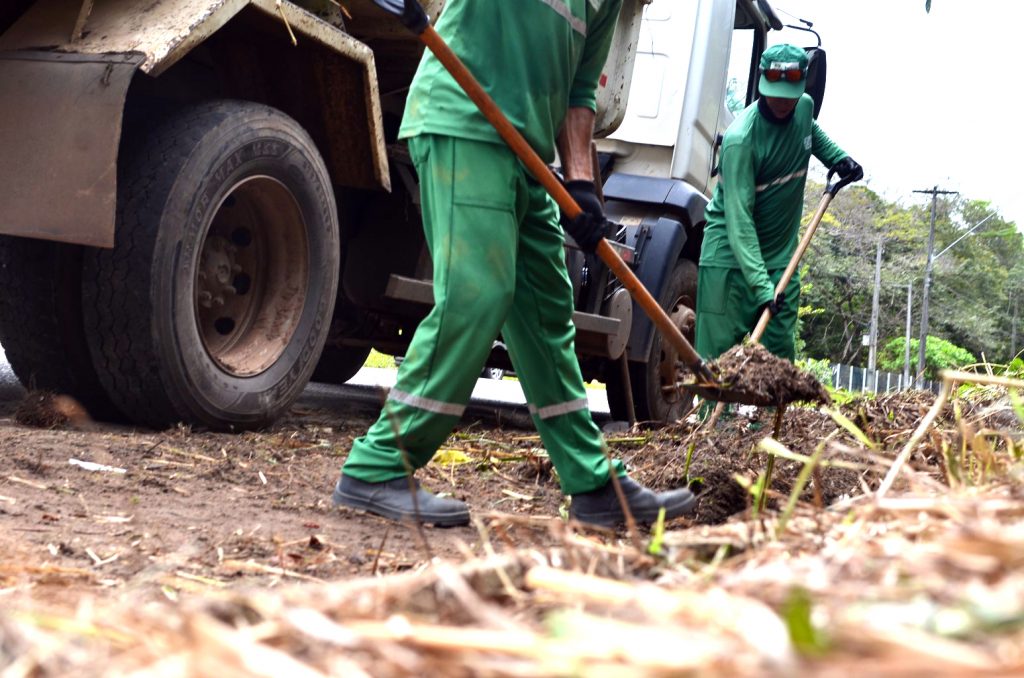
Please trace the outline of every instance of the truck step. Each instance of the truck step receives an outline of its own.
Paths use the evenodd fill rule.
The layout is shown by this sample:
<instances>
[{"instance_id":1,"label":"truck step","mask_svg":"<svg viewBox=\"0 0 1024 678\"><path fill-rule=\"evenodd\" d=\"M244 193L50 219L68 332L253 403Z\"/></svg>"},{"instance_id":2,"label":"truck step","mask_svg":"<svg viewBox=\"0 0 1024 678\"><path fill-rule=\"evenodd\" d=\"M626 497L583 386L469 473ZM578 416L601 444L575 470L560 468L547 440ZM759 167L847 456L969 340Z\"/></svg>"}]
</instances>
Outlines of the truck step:
<instances>
[{"instance_id":1,"label":"truck step","mask_svg":"<svg viewBox=\"0 0 1024 678\"><path fill-rule=\"evenodd\" d=\"M384 297L391 299L406 301L428 305L433 305L434 301L432 282L393 274L389 278ZM606 335L614 335L619 332L620 319L576 311L573 315L573 320L578 333Z\"/></svg>"}]
</instances>

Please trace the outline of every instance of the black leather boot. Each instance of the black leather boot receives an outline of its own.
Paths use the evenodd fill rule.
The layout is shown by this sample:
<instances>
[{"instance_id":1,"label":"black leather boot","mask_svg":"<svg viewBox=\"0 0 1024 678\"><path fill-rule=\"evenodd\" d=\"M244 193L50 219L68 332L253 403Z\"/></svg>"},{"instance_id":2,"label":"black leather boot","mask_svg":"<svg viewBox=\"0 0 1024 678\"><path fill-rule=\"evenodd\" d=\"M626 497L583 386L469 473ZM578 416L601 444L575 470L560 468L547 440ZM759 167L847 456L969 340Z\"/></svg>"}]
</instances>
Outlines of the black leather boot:
<instances>
[{"instance_id":1,"label":"black leather boot","mask_svg":"<svg viewBox=\"0 0 1024 678\"><path fill-rule=\"evenodd\" d=\"M446 527L465 525L469 523L469 508L464 502L450 498L440 498L421 488L418 481L414 481L416 502L415 508L407 477L379 483L369 483L342 475L335 488L332 497L333 504L362 510L397 521L420 519L423 523Z\"/></svg>"},{"instance_id":2,"label":"black leather boot","mask_svg":"<svg viewBox=\"0 0 1024 678\"><path fill-rule=\"evenodd\" d=\"M696 498L689 489L683 488L662 492L655 492L636 482L627 476L622 476L618 478L630 511L637 522L644 523L651 523L657 520L660 508L664 507L666 520L693 512L696 506ZM625 523L625 515L613 484L610 479L605 486L593 491L573 495L570 507L570 517L584 523L605 527L613 527Z\"/></svg>"}]
</instances>

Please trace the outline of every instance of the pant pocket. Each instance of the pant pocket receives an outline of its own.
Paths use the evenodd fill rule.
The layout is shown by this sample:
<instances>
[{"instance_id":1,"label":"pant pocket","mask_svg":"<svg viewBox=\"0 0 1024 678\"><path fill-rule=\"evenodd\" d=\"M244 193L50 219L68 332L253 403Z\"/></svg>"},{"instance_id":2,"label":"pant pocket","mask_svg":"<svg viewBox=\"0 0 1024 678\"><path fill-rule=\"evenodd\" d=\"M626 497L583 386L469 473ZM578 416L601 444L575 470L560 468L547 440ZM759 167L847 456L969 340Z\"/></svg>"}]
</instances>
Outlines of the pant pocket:
<instances>
[{"instance_id":1,"label":"pant pocket","mask_svg":"<svg viewBox=\"0 0 1024 678\"><path fill-rule=\"evenodd\" d=\"M705 313L717 315L722 315L726 314L729 294L729 269L708 268L700 271L698 277L698 289L697 310L698 314Z\"/></svg>"}]
</instances>

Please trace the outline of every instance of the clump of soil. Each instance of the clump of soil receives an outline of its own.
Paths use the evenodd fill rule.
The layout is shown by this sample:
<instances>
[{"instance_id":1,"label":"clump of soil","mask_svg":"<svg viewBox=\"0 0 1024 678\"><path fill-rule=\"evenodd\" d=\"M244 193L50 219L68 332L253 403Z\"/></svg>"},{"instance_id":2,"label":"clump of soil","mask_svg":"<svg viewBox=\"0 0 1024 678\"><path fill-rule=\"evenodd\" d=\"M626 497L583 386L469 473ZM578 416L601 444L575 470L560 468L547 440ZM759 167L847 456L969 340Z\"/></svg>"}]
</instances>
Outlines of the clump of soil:
<instances>
[{"instance_id":1,"label":"clump of soil","mask_svg":"<svg viewBox=\"0 0 1024 678\"><path fill-rule=\"evenodd\" d=\"M52 429L60 428L86 429L92 424L92 420L85 408L76 400L70 396L39 390L34 390L28 392L16 409L14 417L17 422L27 426Z\"/></svg>"},{"instance_id":2,"label":"clump of soil","mask_svg":"<svg viewBox=\"0 0 1024 678\"><path fill-rule=\"evenodd\" d=\"M796 367L787 360L776 356L759 344L744 343L733 347L709 365L710 369L720 375L720 380L734 397L742 394L742 400L751 404L779 406L802 401L829 404L831 399L826 390L813 375Z\"/></svg>"}]
</instances>

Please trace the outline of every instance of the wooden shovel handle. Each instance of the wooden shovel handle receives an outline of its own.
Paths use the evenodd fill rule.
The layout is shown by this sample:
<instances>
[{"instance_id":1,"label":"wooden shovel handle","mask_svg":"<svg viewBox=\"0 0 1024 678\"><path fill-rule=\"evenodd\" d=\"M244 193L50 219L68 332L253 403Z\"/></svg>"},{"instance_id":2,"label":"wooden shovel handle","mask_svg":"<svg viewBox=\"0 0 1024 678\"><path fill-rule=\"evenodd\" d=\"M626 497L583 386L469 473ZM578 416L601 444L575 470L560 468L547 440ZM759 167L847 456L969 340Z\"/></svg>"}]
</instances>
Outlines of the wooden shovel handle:
<instances>
[{"instance_id":1,"label":"wooden shovel handle","mask_svg":"<svg viewBox=\"0 0 1024 678\"><path fill-rule=\"evenodd\" d=\"M834 195L832 191L826 191L823 195L816 212L797 247L775 289L775 297L785 290L792 278L818 226ZM751 342L759 343L772 316L770 309L765 308L751 336Z\"/></svg>"},{"instance_id":2,"label":"wooden shovel handle","mask_svg":"<svg viewBox=\"0 0 1024 678\"><path fill-rule=\"evenodd\" d=\"M567 218L572 219L578 216L582 210L553 173L505 116L497 105L433 28L429 26L418 36L453 77L535 178L540 182L554 199ZM699 355L665 311L607 241L602 238L595 252L619 280L676 350L685 364L703 381L715 383L716 380Z\"/></svg>"}]
</instances>

